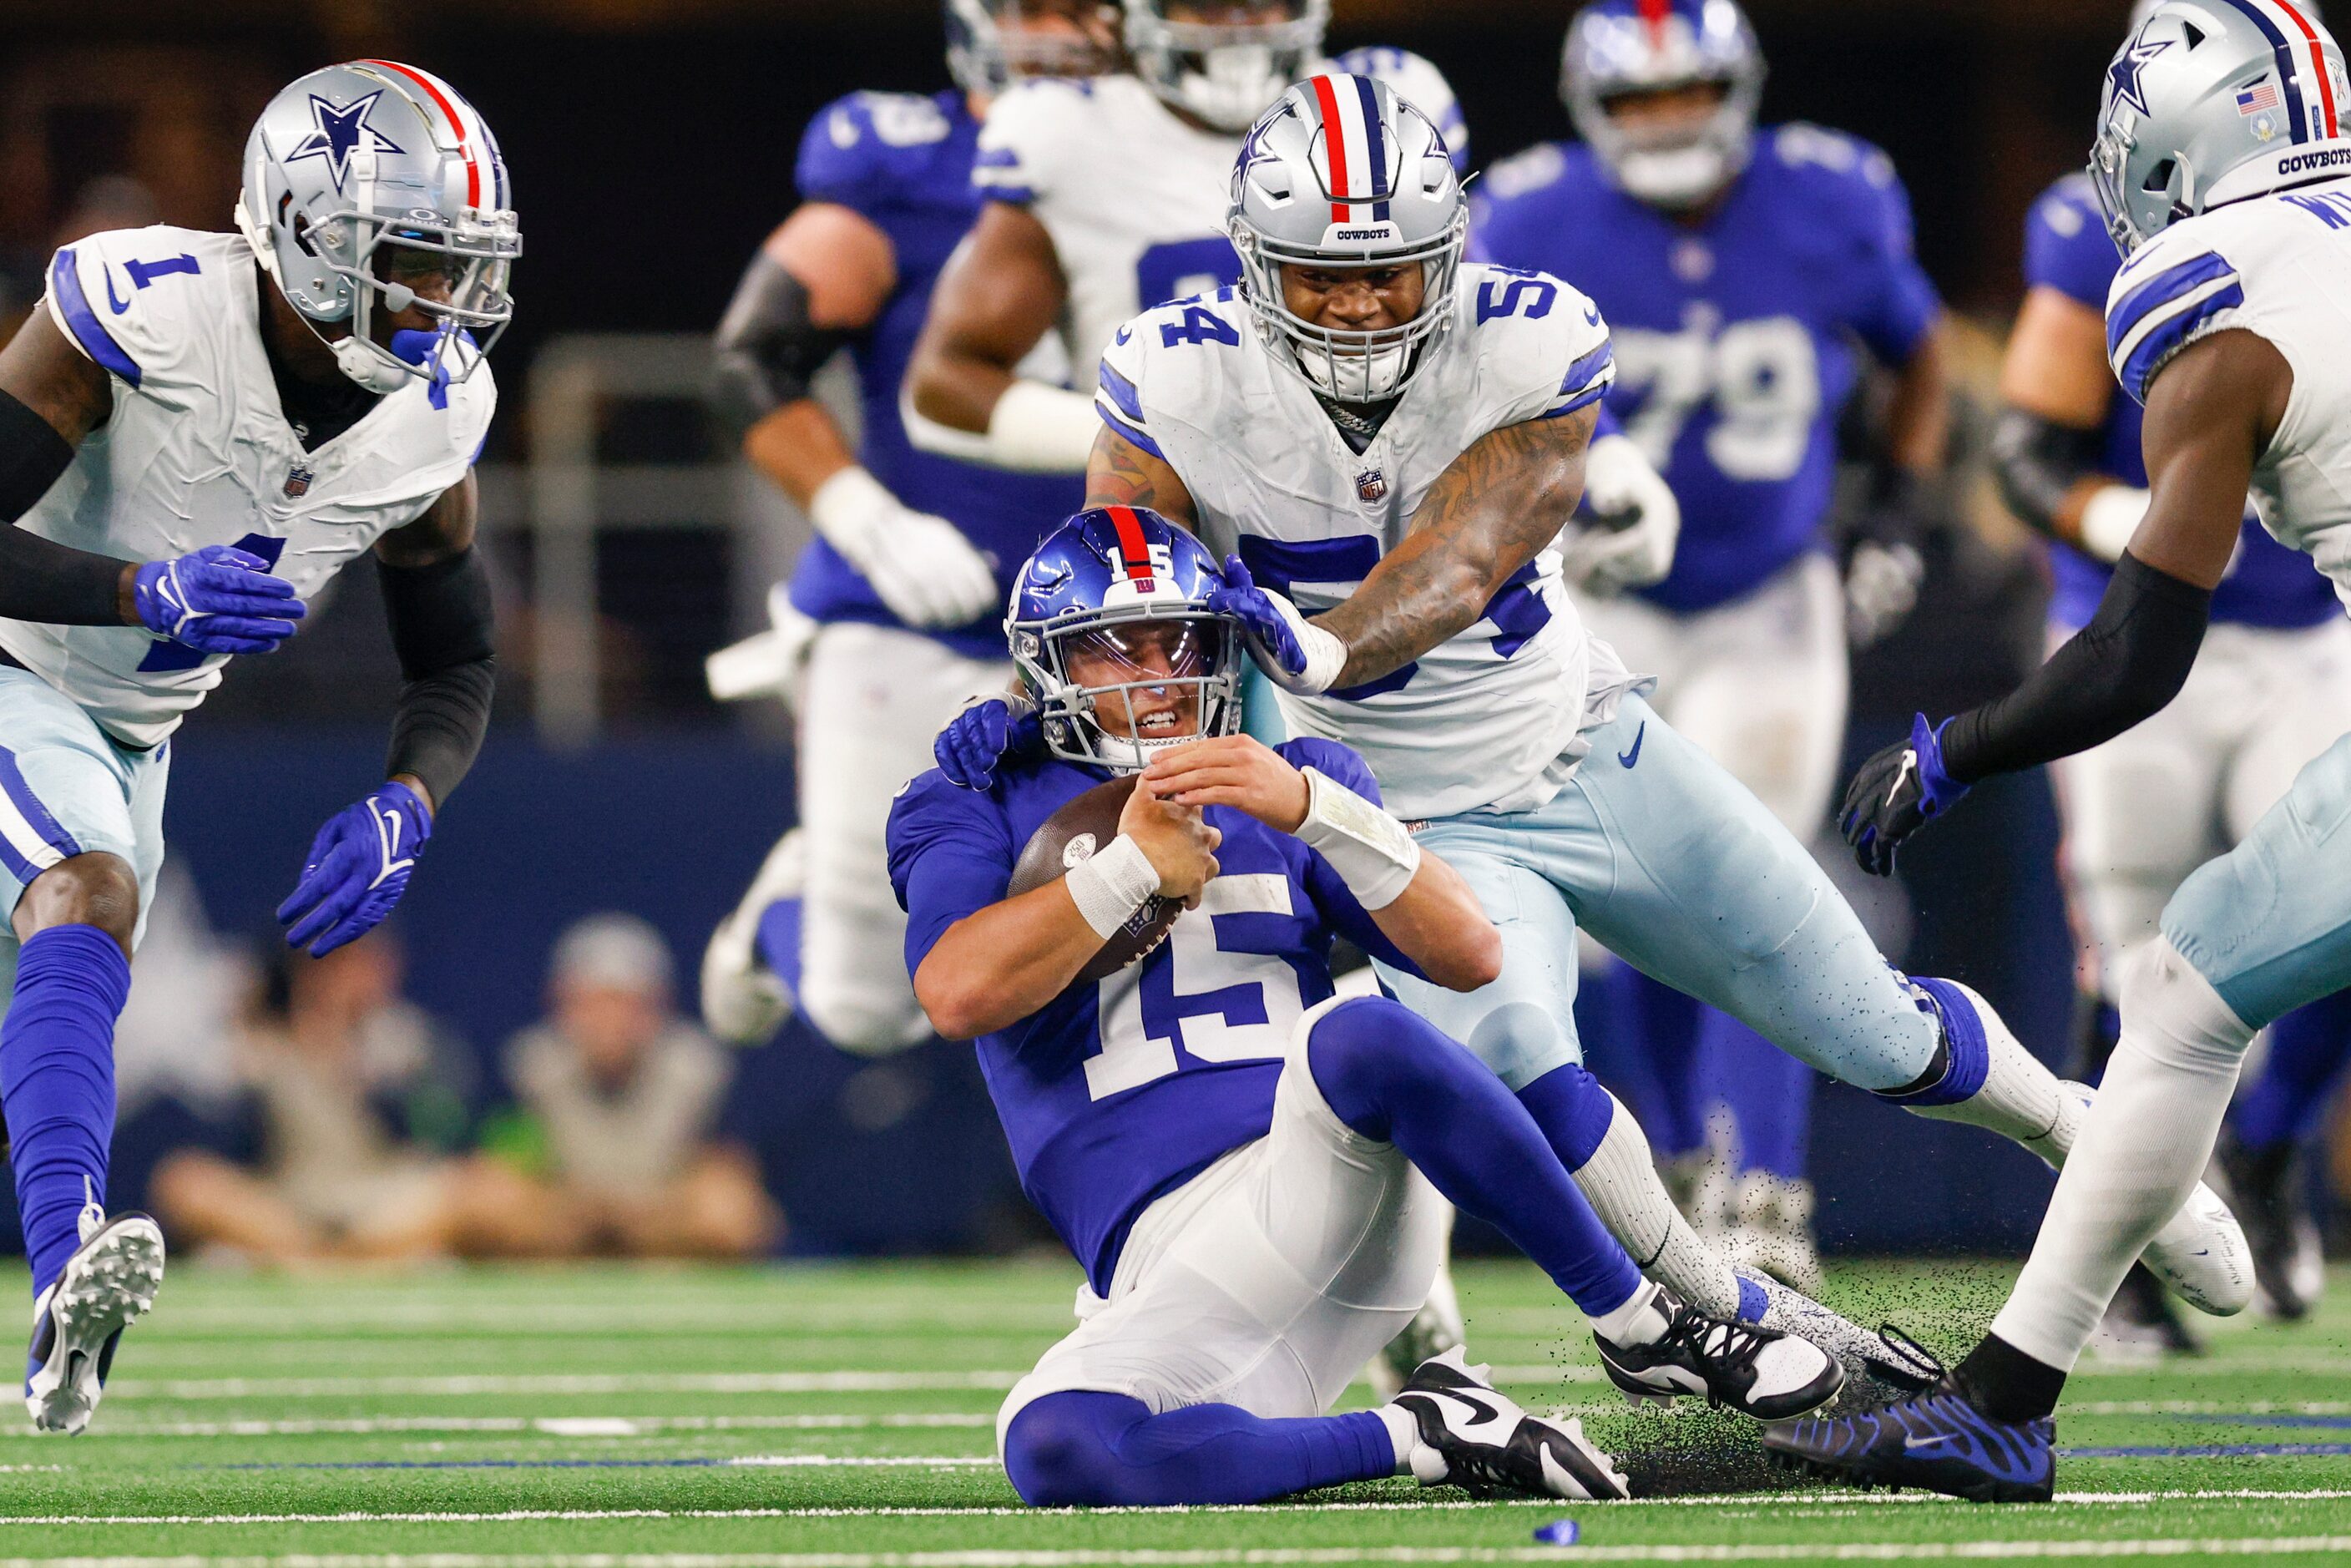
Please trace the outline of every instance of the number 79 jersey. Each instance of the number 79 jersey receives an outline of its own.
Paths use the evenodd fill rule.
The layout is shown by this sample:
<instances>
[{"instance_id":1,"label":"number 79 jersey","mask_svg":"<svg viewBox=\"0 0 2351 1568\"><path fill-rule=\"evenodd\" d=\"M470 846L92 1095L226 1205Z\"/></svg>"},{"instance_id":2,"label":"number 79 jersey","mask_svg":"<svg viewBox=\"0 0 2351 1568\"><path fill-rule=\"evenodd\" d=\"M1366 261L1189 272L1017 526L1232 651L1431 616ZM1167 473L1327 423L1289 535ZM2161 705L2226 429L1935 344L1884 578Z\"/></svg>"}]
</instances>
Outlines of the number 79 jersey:
<instances>
[{"instance_id":1,"label":"number 79 jersey","mask_svg":"<svg viewBox=\"0 0 2351 1568\"><path fill-rule=\"evenodd\" d=\"M143 563L223 544L256 554L307 600L389 529L413 521L469 471L495 413L496 391L486 365L454 386L410 381L341 434L308 451L283 413L258 327L263 288L251 248L240 235L160 226L93 235L55 254L45 304L58 331L110 375L113 403L108 421L84 439L70 466L16 526L71 548ZM162 741L220 680L226 661L131 626L60 626L0 618L0 649L82 707L116 739L142 749Z\"/></svg>"},{"instance_id":2,"label":"number 79 jersey","mask_svg":"<svg viewBox=\"0 0 2351 1568\"><path fill-rule=\"evenodd\" d=\"M1220 872L1154 954L1101 982L1076 984L1039 1012L977 1041L981 1065L1025 1190L1105 1296L1129 1226L1144 1207L1229 1151L1267 1134L1282 1059L1302 1013L1334 994L1328 949L1343 935L1385 962L1412 969L1324 860L1300 841L1226 807L1207 807L1206 819L1224 834L1217 852ZM911 974L954 924L1004 899L1021 848L1059 808L1104 779L1102 771L1049 759L1004 768L988 792L960 789L934 769L912 780L893 806L887 830L890 877L909 918L904 956ZM1359 758L1328 742L1299 739L1279 748L1295 766L1311 766L1370 800L1380 794Z\"/></svg>"},{"instance_id":3,"label":"number 79 jersey","mask_svg":"<svg viewBox=\"0 0 2351 1568\"><path fill-rule=\"evenodd\" d=\"M1228 290L1151 310L1123 328L1102 360L1096 408L1111 430L1174 467L1192 497L1198 532L1220 557L1238 552L1259 584L1282 591L1311 614L1342 603L1399 542L1438 477L1482 437L1503 427L1562 418L1598 402L1615 374L1608 329L1596 306L1556 277L1472 264L1460 269L1448 327L1423 349L1424 361L1374 437L1359 455L1341 434L1283 347L1269 345L1248 303ZM1466 631L1378 681L1311 698L1280 694L1290 731L1338 740L1362 753L1398 816L1429 820L1479 810L1523 810L1546 803L1572 775L1583 731L1629 684L1613 653L1588 637L1561 582L1558 553L1548 547L1514 575Z\"/></svg>"}]
</instances>

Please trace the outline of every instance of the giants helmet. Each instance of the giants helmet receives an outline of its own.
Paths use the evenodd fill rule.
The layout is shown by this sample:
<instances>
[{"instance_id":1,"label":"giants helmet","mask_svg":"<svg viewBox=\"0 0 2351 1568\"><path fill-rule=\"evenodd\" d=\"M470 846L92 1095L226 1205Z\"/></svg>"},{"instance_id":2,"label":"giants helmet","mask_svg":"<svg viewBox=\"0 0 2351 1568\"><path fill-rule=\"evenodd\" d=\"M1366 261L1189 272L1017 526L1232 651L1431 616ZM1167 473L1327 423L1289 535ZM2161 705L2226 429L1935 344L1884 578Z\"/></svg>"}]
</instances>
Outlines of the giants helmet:
<instances>
[{"instance_id":1,"label":"giants helmet","mask_svg":"<svg viewBox=\"0 0 2351 1568\"><path fill-rule=\"evenodd\" d=\"M1766 66L1751 25L1734 0L1599 0L1575 16L1565 43L1560 91L1578 131L1619 184L1638 201L1667 210L1685 210L1704 204L1744 171L1751 157ZM1709 83L1725 89L1720 107L1698 134L1663 141L1618 127L1606 110L1610 99Z\"/></svg>"},{"instance_id":2,"label":"giants helmet","mask_svg":"<svg viewBox=\"0 0 2351 1568\"><path fill-rule=\"evenodd\" d=\"M1396 395L1420 364L1420 346L1446 329L1467 235L1467 203L1445 141L1432 121L1380 81L1365 76L1325 75L1291 87L1251 130L1235 168L1228 231L1244 268L1241 290L1263 335L1323 393L1343 402L1373 402ZM1385 268L1418 263L1424 267L1424 301L1414 319L1397 327L1361 332L1326 328L1291 313L1284 298L1280 268L1286 264L1327 268Z\"/></svg>"},{"instance_id":3,"label":"giants helmet","mask_svg":"<svg viewBox=\"0 0 2351 1568\"><path fill-rule=\"evenodd\" d=\"M1215 559L1192 535L1149 509L1113 507L1080 513L1050 535L1024 565L1016 582L1005 627L1013 660L1039 709L1049 749L1058 758L1123 773L1140 771L1157 749L1240 731L1240 645L1236 623L1208 609L1208 595L1226 582ZM1112 735L1102 727L1096 713L1144 690L1187 689L1196 695L1199 721L1196 732L1156 738ZM1071 677L1071 656L1086 653L1124 665L1133 678L1105 685L1080 685ZM1168 628L1165 670L1147 668L1138 661L1139 628Z\"/></svg>"},{"instance_id":4,"label":"giants helmet","mask_svg":"<svg viewBox=\"0 0 2351 1568\"><path fill-rule=\"evenodd\" d=\"M438 78L392 61L362 60L314 71L273 97L249 136L235 221L264 269L311 328L348 322L349 335L329 341L344 373L372 392L391 392L413 376L440 386L469 376L511 319L510 268L522 247L507 173L491 131L469 103ZM379 296L389 311L422 310L436 322L435 330L395 332L390 346L375 343L371 329Z\"/></svg>"},{"instance_id":5,"label":"giants helmet","mask_svg":"<svg viewBox=\"0 0 2351 1568\"><path fill-rule=\"evenodd\" d=\"M1331 0L1236 0L1264 15L1249 20L1215 23L1174 22L1166 16L1167 0L1123 0L1126 42L1135 74L1167 103L1221 131L1246 131L1284 88L1300 79L1322 56Z\"/></svg>"},{"instance_id":6,"label":"giants helmet","mask_svg":"<svg viewBox=\"0 0 2351 1568\"><path fill-rule=\"evenodd\" d=\"M2164 0L2152 7L2109 67L2089 172L2118 248L2126 256L2176 221L2239 200L2297 184L2351 174L2351 84L2341 47L2304 6L2287 0Z\"/></svg>"}]
</instances>

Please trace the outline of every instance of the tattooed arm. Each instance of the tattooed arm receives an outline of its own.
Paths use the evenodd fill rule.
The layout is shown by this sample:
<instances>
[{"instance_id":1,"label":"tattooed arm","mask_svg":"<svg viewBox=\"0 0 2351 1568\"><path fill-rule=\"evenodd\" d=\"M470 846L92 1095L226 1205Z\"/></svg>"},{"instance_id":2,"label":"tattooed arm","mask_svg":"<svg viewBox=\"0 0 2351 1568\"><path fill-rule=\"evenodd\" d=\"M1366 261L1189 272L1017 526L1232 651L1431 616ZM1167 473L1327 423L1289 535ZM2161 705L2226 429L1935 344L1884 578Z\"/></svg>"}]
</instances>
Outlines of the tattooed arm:
<instances>
[{"instance_id":1,"label":"tattooed arm","mask_svg":"<svg viewBox=\"0 0 2351 1568\"><path fill-rule=\"evenodd\" d=\"M1188 528L1197 527L1193 499L1173 467L1137 446L1105 424L1097 436L1088 462L1086 508L1118 506L1149 508Z\"/></svg>"},{"instance_id":2,"label":"tattooed arm","mask_svg":"<svg viewBox=\"0 0 2351 1568\"><path fill-rule=\"evenodd\" d=\"M1596 406L1555 419L1531 421L1490 431L1448 465L1415 513L1404 541L1383 559L1347 601L1312 622L1346 643L1348 658L1335 685L1351 687L1376 680L1421 656L1476 622L1508 580L1554 538L1582 498L1586 452L1597 417Z\"/></svg>"}]
</instances>

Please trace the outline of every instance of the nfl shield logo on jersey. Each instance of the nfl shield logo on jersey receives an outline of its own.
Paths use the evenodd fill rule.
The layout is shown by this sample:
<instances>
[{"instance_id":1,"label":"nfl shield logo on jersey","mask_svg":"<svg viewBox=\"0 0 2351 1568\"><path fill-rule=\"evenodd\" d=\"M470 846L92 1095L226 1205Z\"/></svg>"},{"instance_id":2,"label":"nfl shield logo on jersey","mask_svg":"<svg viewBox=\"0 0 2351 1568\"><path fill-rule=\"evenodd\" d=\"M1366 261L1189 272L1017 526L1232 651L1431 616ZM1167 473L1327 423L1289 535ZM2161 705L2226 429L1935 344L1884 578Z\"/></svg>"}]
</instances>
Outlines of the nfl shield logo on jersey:
<instances>
[{"instance_id":1,"label":"nfl shield logo on jersey","mask_svg":"<svg viewBox=\"0 0 2351 1568\"><path fill-rule=\"evenodd\" d=\"M291 499L306 495L315 476L314 471L298 464L290 467L283 486L284 495Z\"/></svg>"},{"instance_id":2,"label":"nfl shield logo on jersey","mask_svg":"<svg viewBox=\"0 0 2351 1568\"><path fill-rule=\"evenodd\" d=\"M1356 476L1355 487L1360 499L1366 503L1375 503L1384 498L1389 489L1388 482L1382 469L1373 468L1362 471Z\"/></svg>"}]
</instances>

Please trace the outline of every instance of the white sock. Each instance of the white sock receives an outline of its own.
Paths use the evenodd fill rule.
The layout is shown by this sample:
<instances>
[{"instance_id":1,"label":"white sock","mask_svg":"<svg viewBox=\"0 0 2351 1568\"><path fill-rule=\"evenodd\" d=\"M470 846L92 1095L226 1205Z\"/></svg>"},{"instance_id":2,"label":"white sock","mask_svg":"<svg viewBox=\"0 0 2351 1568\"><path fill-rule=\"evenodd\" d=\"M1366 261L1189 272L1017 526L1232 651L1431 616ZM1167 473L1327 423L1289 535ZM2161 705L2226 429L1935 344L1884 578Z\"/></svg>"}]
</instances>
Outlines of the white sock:
<instances>
[{"instance_id":1,"label":"white sock","mask_svg":"<svg viewBox=\"0 0 2351 1568\"><path fill-rule=\"evenodd\" d=\"M1961 988L1974 1006L1985 1031L1989 1060L1986 1080L1975 1095L1952 1104L1910 1107L1916 1114L1929 1119L1960 1123L1989 1129L2026 1146L2053 1166L2060 1166L2080 1123L2083 1107L2049 1069L2026 1051L1987 1001L1970 989Z\"/></svg>"},{"instance_id":2,"label":"white sock","mask_svg":"<svg viewBox=\"0 0 2351 1568\"><path fill-rule=\"evenodd\" d=\"M2254 1030L2243 1023L2168 940L2158 940L2129 962L2123 985L2121 1040L2065 1165L2030 1259L1991 1332L2039 1362L2070 1373L2131 1264L2193 1191L2211 1153Z\"/></svg>"},{"instance_id":3,"label":"white sock","mask_svg":"<svg viewBox=\"0 0 2351 1568\"><path fill-rule=\"evenodd\" d=\"M1594 1333L1614 1343L1627 1346L1650 1343L1663 1334L1671 1322L1660 1299L1662 1287L1646 1279L1625 1302L1611 1312L1590 1319Z\"/></svg>"},{"instance_id":4,"label":"white sock","mask_svg":"<svg viewBox=\"0 0 2351 1568\"><path fill-rule=\"evenodd\" d=\"M1396 1475L1412 1473L1412 1455L1419 1444L1418 1426L1416 1416L1398 1406L1390 1404L1379 1407L1376 1412L1386 1427L1395 1451Z\"/></svg>"},{"instance_id":5,"label":"white sock","mask_svg":"<svg viewBox=\"0 0 2351 1568\"><path fill-rule=\"evenodd\" d=\"M1739 1282L1727 1258L1704 1245L1675 1207L1657 1173L1649 1144L1629 1111L1612 1095L1613 1114L1605 1136L1590 1159L1572 1176L1604 1226L1618 1239L1645 1274L1659 1281L1703 1313L1720 1318L1736 1317L1740 1298Z\"/></svg>"}]
</instances>

